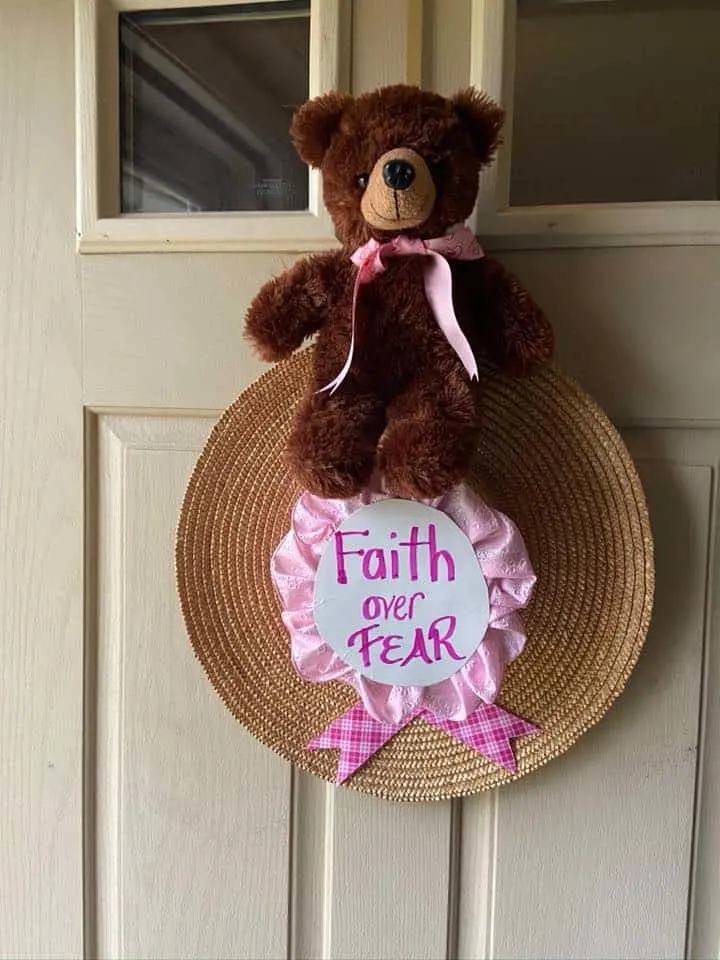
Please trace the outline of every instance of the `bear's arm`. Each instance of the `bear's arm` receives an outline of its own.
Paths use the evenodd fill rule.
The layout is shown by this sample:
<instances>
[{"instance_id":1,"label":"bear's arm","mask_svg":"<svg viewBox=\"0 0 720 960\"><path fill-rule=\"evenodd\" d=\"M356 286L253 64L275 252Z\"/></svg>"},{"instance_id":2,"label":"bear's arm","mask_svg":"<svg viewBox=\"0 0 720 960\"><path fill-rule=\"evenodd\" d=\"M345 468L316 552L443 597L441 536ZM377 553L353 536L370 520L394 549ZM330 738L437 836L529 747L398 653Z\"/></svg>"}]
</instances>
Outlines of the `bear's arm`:
<instances>
[{"instance_id":1,"label":"bear's arm","mask_svg":"<svg viewBox=\"0 0 720 960\"><path fill-rule=\"evenodd\" d=\"M481 350L504 374L523 375L552 359L554 344L553 330L546 316L513 274L497 261L488 256L474 263L472 291L475 307L470 312L473 322L475 337L479 337Z\"/></svg>"},{"instance_id":2,"label":"bear's arm","mask_svg":"<svg viewBox=\"0 0 720 960\"><path fill-rule=\"evenodd\" d=\"M347 271L341 251L331 251L304 258L283 273L267 282L256 295L246 312L244 333L262 359L269 361L276 361L288 356L323 326L328 316L334 290Z\"/></svg>"}]
</instances>

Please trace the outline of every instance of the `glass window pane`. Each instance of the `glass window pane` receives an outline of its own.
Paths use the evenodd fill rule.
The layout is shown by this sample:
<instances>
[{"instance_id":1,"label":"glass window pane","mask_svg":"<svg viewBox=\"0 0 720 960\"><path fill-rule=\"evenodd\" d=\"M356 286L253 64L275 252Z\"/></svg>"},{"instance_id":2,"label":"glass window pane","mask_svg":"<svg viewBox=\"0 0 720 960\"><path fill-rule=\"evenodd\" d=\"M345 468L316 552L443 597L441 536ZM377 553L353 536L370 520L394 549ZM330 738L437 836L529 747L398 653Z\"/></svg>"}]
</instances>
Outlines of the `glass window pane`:
<instances>
[{"instance_id":1,"label":"glass window pane","mask_svg":"<svg viewBox=\"0 0 720 960\"><path fill-rule=\"evenodd\" d=\"M518 0L510 198L513 206L591 202L608 202L717 200L720 196L720 2L713 0Z\"/></svg>"},{"instance_id":2,"label":"glass window pane","mask_svg":"<svg viewBox=\"0 0 720 960\"><path fill-rule=\"evenodd\" d=\"M309 39L309 0L278 0L262 3L124 14L120 17L122 197L123 213L155 213L212 211L279 211L308 209L308 171L291 146L288 130L293 110L308 97Z\"/></svg>"}]
</instances>

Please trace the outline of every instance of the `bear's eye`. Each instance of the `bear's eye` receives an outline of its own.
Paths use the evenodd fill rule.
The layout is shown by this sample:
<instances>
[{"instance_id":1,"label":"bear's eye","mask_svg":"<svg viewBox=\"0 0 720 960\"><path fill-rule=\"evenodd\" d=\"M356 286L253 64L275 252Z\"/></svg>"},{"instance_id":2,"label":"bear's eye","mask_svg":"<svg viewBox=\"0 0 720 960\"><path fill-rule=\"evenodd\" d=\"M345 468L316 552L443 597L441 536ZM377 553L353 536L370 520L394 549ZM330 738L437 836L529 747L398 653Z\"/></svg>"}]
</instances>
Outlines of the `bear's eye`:
<instances>
[{"instance_id":1,"label":"bear's eye","mask_svg":"<svg viewBox=\"0 0 720 960\"><path fill-rule=\"evenodd\" d=\"M368 186L369 178L369 174L363 173L356 177L356 184L360 189L364 190Z\"/></svg>"}]
</instances>

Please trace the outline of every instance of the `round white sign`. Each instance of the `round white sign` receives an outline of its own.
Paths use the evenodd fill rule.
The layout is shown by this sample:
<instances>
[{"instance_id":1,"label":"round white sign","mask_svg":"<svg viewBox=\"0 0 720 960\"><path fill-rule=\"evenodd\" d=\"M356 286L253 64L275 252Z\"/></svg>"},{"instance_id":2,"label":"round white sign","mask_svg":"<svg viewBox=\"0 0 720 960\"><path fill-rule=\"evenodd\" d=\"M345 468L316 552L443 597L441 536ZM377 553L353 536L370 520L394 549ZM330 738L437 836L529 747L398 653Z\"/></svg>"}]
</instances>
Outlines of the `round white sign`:
<instances>
[{"instance_id":1,"label":"round white sign","mask_svg":"<svg viewBox=\"0 0 720 960\"><path fill-rule=\"evenodd\" d=\"M319 562L314 591L314 617L321 636L338 656L362 674L382 684L428 686L447 679L463 667L483 639L489 623L489 600L487 586L470 540L448 516L438 510L413 501L386 499L363 507L346 519L329 539Z\"/></svg>"}]
</instances>

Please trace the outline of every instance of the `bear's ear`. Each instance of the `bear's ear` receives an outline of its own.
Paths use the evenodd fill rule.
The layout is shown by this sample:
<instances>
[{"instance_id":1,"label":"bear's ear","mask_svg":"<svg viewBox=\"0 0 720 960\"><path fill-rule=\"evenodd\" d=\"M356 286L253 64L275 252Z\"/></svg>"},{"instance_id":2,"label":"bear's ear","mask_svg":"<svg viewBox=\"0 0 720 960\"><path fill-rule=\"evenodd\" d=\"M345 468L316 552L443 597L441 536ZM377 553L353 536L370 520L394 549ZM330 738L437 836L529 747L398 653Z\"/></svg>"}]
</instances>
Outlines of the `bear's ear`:
<instances>
[{"instance_id":1,"label":"bear's ear","mask_svg":"<svg viewBox=\"0 0 720 960\"><path fill-rule=\"evenodd\" d=\"M353 99L349 95L334 92L319 96L303 104L294 114L290 129L291 138L299 155L304 162L317 168L321 163L333 136L337 132L343 112Z\"/></svg>"},{"instance_id":2,"label":"bear's ear","mask_svg":"<svg viewBox=\"0 0 720 960\"><path fill-rule=\"evenodd\" d=\"M451 100L454 111L471 136L475 150L482 163L486 163L491 159L500 142L500 132L504 121L505 113L499 106L484 93L471 87L457 93Z\"/></svg>"}]
</instances>

